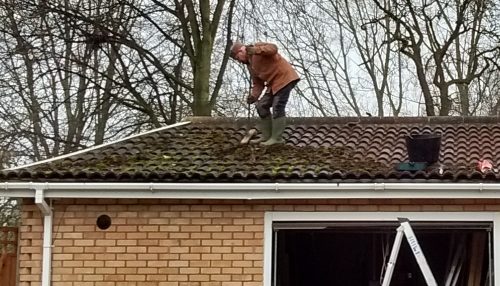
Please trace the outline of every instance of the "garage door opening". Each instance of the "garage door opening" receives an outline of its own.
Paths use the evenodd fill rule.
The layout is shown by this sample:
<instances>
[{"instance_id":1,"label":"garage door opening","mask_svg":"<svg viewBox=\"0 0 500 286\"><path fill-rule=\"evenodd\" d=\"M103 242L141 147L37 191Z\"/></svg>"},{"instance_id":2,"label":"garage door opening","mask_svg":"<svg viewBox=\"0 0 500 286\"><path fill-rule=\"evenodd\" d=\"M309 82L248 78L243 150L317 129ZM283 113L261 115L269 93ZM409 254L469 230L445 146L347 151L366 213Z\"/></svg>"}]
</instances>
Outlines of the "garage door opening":
<instances>
[{"instance_id":1,"label":"garage door opening","mask_svg":"<svg viewBox=\"0 0 500 286\"><path fill-rule=\"evenodd\" d=\"M273 285L282 286L329 286L333 285L366 286L381 285L386 266L392 249L398 222L350 222L341 221L337 222L273 222ZM493 222L412 221L411 225L438 285L471 286L493 285L492 273L493 269L493 243L492 236ZM425 280L407 242L404 237L399 253L390 286L400 286L426 285Z\"/></svg>"}]
</instances>

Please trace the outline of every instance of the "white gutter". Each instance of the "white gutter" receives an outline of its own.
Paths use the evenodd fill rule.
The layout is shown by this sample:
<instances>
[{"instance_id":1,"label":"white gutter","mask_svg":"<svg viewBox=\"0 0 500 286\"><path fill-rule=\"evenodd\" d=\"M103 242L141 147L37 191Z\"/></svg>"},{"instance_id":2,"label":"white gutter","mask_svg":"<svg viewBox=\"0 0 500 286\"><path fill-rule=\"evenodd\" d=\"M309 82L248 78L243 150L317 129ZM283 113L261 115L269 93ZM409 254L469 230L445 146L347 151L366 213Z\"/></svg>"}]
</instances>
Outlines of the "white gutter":
<instances>
[{"instance_id":1,"label":"white gutter","mask_svg":"<svg viewBox=\"0 0 500 286\"><path fill-rule=\"evenodd\" d=\"M0 196L26 198L35 197L35 190L42 189L44 198L100 198L127 199L131 198L154 199L239 199L250 200L273 199L382 199L402 198L455 199L460 198L483 199L500 199L500 184L474 183L212 183L112 183L67 183L51 182L41 183L5 182L0 184Z\"/></svg>"},{"instance_id":2,"label":"white gutter","mask_svg":"<svg viewBox=\"0 0 500 286\"><path fill-rule=\"evenodd\" d=\"M42 277L41 286L51 286L51 267L52 245L52 236L53 220L53 216L51 208L46 202L44 198L44 190L38 187L35 191L35 203L40 209L42 213L44 218L44 222L43 229L44 229L43 236L43 243L42 266Z\"/></svg>"}]
</instances>

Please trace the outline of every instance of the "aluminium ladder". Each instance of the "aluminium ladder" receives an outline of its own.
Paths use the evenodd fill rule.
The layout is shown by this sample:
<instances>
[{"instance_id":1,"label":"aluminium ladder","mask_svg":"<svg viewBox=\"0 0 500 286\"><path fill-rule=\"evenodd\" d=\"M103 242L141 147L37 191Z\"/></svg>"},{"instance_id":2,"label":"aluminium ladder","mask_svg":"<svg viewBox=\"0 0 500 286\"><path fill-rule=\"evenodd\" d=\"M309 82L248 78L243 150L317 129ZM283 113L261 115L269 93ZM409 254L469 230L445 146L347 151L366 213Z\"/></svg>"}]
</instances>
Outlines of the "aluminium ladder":
<instances>
[{"instance_id":1,"label":"aluminium ladder","mask_svg":"<svg viewBox=\"0 0 500 286\"><path fill-rule=\"evenodd\" d=\"M405 235L412 251L415 257L425 279L428 286L437 286L436 281L430 268L422 251L415 235L407 218L397 218L401 225L397 228L397 232L389 260L386 267L386 270L382 285L383 286L389 286L392 277L402 240L402 236Z\"/></svg>"}]
</instances>

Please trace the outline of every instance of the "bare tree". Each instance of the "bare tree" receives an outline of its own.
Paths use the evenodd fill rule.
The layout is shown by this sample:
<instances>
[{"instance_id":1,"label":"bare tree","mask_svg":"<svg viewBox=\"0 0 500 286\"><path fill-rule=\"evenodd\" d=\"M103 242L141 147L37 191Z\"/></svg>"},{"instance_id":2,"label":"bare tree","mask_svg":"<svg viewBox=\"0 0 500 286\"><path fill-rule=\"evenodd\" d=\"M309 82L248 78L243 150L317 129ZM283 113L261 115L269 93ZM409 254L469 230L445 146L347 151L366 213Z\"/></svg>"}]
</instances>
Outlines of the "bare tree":
<instances>
[{"instance_id":1,"label":"bare tree","mask_svg":"<svg viewBox=\"0 0 500 286\"><path fill-rule=\"evenodd\" d=\"M453 109L454 102L459 104L458 113L465 115L470 115L468 86L482 76L489 66L489 58L499 47L495 45L490 45L484 37L492 36L494 31L489 31L485 23L488 19L487 11L492 2L488 1L457 0L452 2L437 0L418 3L414 1L396 1L392 3L373 0L379 9L384 12L384 17L375 18L375 22L387 28L391 36L391 40L400 43L400 52L412 59L425 101L427 115L436 115L436 106L440 115L448 115ZM395 24L388 26L387 18ZM458 92L458 97L454 93L453 86Z\"/></svg>"},{"instance_id":2,"label":"bare tree","mask_svg":"<svg viewBox=\"0 0 500 286\"><path fill-rule=\"evenodd\" d=\"M231 16L235 1L204 1L198 2L173 0L169 3L151 0L113 0L109 1L97 0L86 1L68 0L40 1L26 0L20 1L2 0L0 4L2 17L0 21L0 69L4 75L0 80L0 119L0 128L4 128L6 138L15 138L14 149L22 160L37 160L69 152L145 129L173 123L190 114L199 115L210 115L216 104L223 79L230 44ZM219 28L222 22L225 29Z\"/></svg>"},{"instance_id":3,"label":"bare tree","mask_svg":"<svg viewBox=\"0 0 500 286\"><path fill-rule=\"evenodd\" d=\"M320 1L316 0L307 2L293 0L284 2L269 0L264 3L251 1L252 13L248 13L247 24L257 23L252 28L257 30L252 32L254 37L259 34L264 36L256 37L256 40L266 40L278 42L284 53L297 68L303 79L299 86L300 103L310 107L304 112L323 116L334 115L338 116L350 114L361 116L368 112L383 116L387 113L397 115L401 113L404 93L412 86L404 84L410 76L403 67L405 63L403 59L395 57L398 53L395 49L397 45L390 41L384 27L369 24L377 10L372 1ZM246 34L246 38L253 36ZM373 101L376 105L372 106Z\"/></svg>"}]
</instances>

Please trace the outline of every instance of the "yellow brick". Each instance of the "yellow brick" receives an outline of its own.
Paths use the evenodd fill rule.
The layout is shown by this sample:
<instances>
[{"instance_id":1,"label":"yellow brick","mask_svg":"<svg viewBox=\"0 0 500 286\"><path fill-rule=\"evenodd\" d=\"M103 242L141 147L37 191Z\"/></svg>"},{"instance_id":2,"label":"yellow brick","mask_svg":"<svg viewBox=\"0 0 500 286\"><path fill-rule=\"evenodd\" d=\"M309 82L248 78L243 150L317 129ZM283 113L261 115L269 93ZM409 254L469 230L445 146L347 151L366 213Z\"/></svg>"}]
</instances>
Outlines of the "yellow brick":
<instances>
[{"instance_id":1,"label":"yellow brick","mask_svg":"<svg viewBox=\"0 0 500 286\"><path fill-rule=\"evenodd\" d=\"M228 274L224 275L220 274L221 275L210 275L210 280L213 281L220 281L224 282L227 281L231 281L231 275L226 275Z\"/></svg>"},{"instance_id":2,"label":"yellow brick","mask_svg":"<svg viewBox=\"0 0 500 286\"><path fill-rule=\"evenodd\" d=\"M42 248L40 247L21 247L19 251L21 254L24 253L42 253Z\"/></svg>"},{"instance_id":3,"label":"yellow brick","mask_svg":"<svg viewBox=\"0 0 500 286\"><path fill-rule=\"evenodd\" d=\"M244 284L241 282L224 282L223 281L222 286L241 286Z\"/></svg>"},{"instance_id":4,"label":"yellow brick","mask_svg":"<svg viewBox=\"0 0 500 286\"><path fill-rule=\"evenodd\" d=\"M244 254L244 260L262 260L263 258L262 254L255 253L251 253L249 254Z\"/></svg>"},{"instance_id":5,"label":"yellow brick","mask_svg":"<svg viewBox=\"0 0 500 286\"><path fill-rule=\"evenodd\" d=\"M167 275L163 275L159 274L157 275L153 275L149 274L151 275L147 275L146 280L149 281L163 281L167 280Z\"/></svg>"},{"instance_id":6,"label":"yellow brick","mask_svg":"<svg viewBox=\"0 0 500 286\"><path fill-rule=\"evenodd\" d=\"M62 267L55 268L54 266L54 269L52 271L53 274L73 274L73 269L71 268L60 268Z\"/></svg>"},{"instance_id":7,"label":"yellow brick","mask_svg":"<svg viewBox=\"0 0 500 286\"><path fill-rule=\"evenodd\" d=\"M189 247L171 247L169 251L171 253L189 253Z\"/></svg>"},{"instance_id":8,"label":"yellow brick","mask_svg":"<svg viewBox=\"0 0 500 286\"><path fill-rule=\"evenodd\" d=\"M201 230L201 226L197 225L184 225L186 226L181 226L181 230L179 231L184 232L200 232Z\"/></svg>"},{"instance_id":9,"label":"yellow brick","mask_svg":"<svg viewBox=\"0 0 500 286\"><path fill-rule=\"evenodd\" d=\"M189 263L188 261L169 261L168 263L168 267L188 267Z\"/></svg>"},{"instance_id":10,"label":"yellow brick","mask_svg":"<svg viewBox=\"0 0 500 286\"><path fill-rule=\"evenodd\" d=\"M96 284L93 285L98 286L115 286L115 283L113 282L98 282L100 281L94 283Z\"/></svg>"},{"instance_id":11,"label":"yellow brick","mask_svg":"<svg viewBox=\"0 0 500 286\"><path fill-rule=\"evenodd\" d=\"M125 267L125 261L104 261L105 265L105 267Z\"/></svg>"},{"instance_id":12,"label":"yellow brick","mask_svg":"<svg viewBox=\"0 0 500 286\"><path fill-rule=\"evenodd\" d=\"M232 248L230 247L212 247L212 253L230 253L232 252Z\"/></svg>"},{"instance_id":13,"label":"yellow brick","mask_svg":"<svg viewBox=\"0 0 500 286\"><path fill-rule=\"evenodd\" d=\"M199 225L207 225L212 224L212 220L211 219L203 218L192 218L191 221L192 224Z\"/></svg>"},{"instance_id":14,"label":"yellow brick","mask_svg":"<svg viewBox=\"0 0 500 286\"><path fill-rule=\"evenodd\" d=\"M116 254L110 253L98 253L96 254L95 255L95 260L115 260L116 258Z\"/></svg>"},{"instance_id":15,"label":"yellow brick","mask_svg":"<svg viewBox=\"0 0 500 286\"><path fill-rule=\"evenodd\" d=\"M253 262L251 261L233 261L232 263L232 267L240 267L244 268L247 267L251 267L253 266Z\"/></svg>"},{"instance_id":16,"label":"yellow brick","mask_svg":"<svg viewBox=\"0 0 500 286\"><path fill-rule=\"evenodd\" d=\"M201 275L189 275L189 281L210 281L210 277L209 275L205 275L199 274Z\"/></svg>"},{"instance_id":17,"label":"yellow brick","mask_svg":"<svg viewBox=\"0 0 500 286\"><path fill-rule=\"evenodd\" d=\"M96 240L95 241L95 245L98 246L116 246L116 240L106 239L98 239Z\"/></svg>"},{"instance_id":18,"label":"yellow brick","mask_svg":"<svg viewBox=\"0 0 500 286\"><path fill-rule=\"evenodd\" d=\"M216 261L211 261L211 266L213 267L217 267L226 268L231 267L231 261L226 261L218 260Z\"/></svg>"},{"instance_id":19,"label":"yellow brick","mask_svg":"<svg viewBox=\"0 0 500 286\"><path fill-rule=\"evenodd\" d=\"M202 243L203 246L222 246L222 240L203 240Z\"/></svg>"},{"instance_id":20,"label":"yellow brick","mask_svg":"<svg viewBox=\"0 0 500 286\"><path fill-rule=\"evenodd\" d=\"M170 219L168 218L150 218L148 222L148 224L153 225L166 225L170 224Z\"/></svg>"},{"instance_id":21,"label":"yellow brick","mask_svg":"<svg viewBox=\"0 0 500 286\"><path fill-rule=\"evenodd\" d=\"M243 254L239 253L231 253L227 254L223 254L222 259L226 261L229 260L243 260Z\"/></svg>"},{"instance_id":22,"label":"yellow brick","mask_svg":"<svg viewBox=\"0 0 500 286\"><path fill-rule=\"evenodd\" d=\"M244 232L239 232L237 233L233 233L233 238L236 239L250 239L254 238L254 233Z\"/></svg>"},{"instance_id":23,"label":"yellow brick","mask_svg":"<svg viewBox=\"0 0 500 286\"><path fill-rule=\"evenodd\" d=\"M154 239L142 239L137 241L139 246L150 246L159 245L159 241Z\"/></svg>"},{"instance_id":24,"label":"yellow brick","mask_svg":"<svg viewBox=\"0 0 500 286\"><path fill-rule=\"evenodd\" d=\"M168 261L147 261L147 267L155 268L159 268L168 267Z\"/></svg>"},{"instance_id":25,"label":"yellow brick","mask_svg":"<svg viewBox=\"0 0 500 286\"><path fill-rule=\"evenodd\" d=\"M138 270L138 274L148 274L146 275L154 274L158 274L158 268L139 268Z\"/></svg>"},{"instance_id":26,"label":"yellow brick","mask_svg":"<svg viewBox=\"0 0 500 286\"><path fill-rule=\"evenodd\" d=\"M203 225L202 228L201 232L221 232L223 228L222 227L221 225Z\"/></svg>"},{"instance_id":27,"label":"yellow brick","mask_svg":"<svg viewBox=\"0 0 500 286\"><path fill-rule=\"evenodd\" d=\"M226 246L238 246L249 245L248 242L249 240L245 240L246 241L241 240L237 240L228 239L224 240L223 241L223 245ZM256 240L260 243L261 245L261 241L260 240ZM252 240L250 240L250 241L254 241Z\"/></svg>"},{"instance_id":28,"label":"yellow brick","mask_svg":"<svg viewBox=\"0 0 500 286\"><path fill-rule=\"evenodd\" d=\"M74 268L74 274L95 274L95 268L91 267L88 268L80 267L76 268Z\"/></svg>"},{"instance_id":29,"label":"yellow brick","mask_svg":"<svg viewBox=\"0 0 500 286\"><path fill-rule=\"evenodd\" d=\"M209 239L211 236L211 234L209 233L191 233L190 236L191 239Z\"/></svg>"},{"instance_id":30,"label":"yellow brick","mask_svg":"<svg viewBox=\"0 0 500 286\"><path fill-rule=\"evenodd\" d=\"M137 226L131 225L120 225L118 226L117 227L117 231L120 232L137 232Z\"/></svg>"},{"instance_id":31,"label":"yellow brick","mask_svg":"<svg viewBox=\"0 0 500 286\"><path fill-rule=\"evenodd\" d=\"M136 261L126 261L126 267L146 267L146 261L140 261L134 260Z\"/></svg>"},{"instance_id":32,"label":"yellow brick","mask_svg":"<svg viewBox=\"0 0 500 286\"><path fill-rule=\"evenodd\" d=\"M126 238L127 236L127 234L123 232L109 232L107 233L106 234L106 239L112 239L121 240Z\"/></svg>"},{"instance_id":33,"label":"yellow brick","mask_svg":"<svg viewBox=\"0 0 500 286\"><path fill-rule=\"evenodd\" d=\"M117 270L117 274L136 274L137 272L137 268L128 267L126 268L119 268L115 269Z\"/></svg>"},{"instance_id":34,"label":"yellow brick","mask_svg":"<svg viewBox=\"0 0 500 286\"><path fill-rule=\"evenodd\" d=\"M86 278L83 280L88 281L103 281L104 277L104 276L99 274L96 274L92 275L87 275L83 276ZM78 280L73 280L76 281L80 281Z\"/></svg>"},{"instance_id":35,"label":"yellow brick","mask_svg":"<svg viewBox=\"0 0 500 286\"><path fill-rule=\"evenodd\" d=\"M250 274L243 275L235 274L236 275L231 275L231 280L234 281L252 281L253 279L252 275Z\"/></svg>"},{"instance_id":36,"label":"yellow brick","mask_svg":"<svg viewBox=\"0 0 500 286\"><path fill-rule=\"evenodd\" d=\"M107 251L107 247L97 246L91 247L93 246L87 246L89 247L84 247L84 252L87 253L103 253Z\"/></svg>"},{"instance_id":37,"label":"yellow brick","mask_svg":"<svg viewBox=\"0 0 500 286\"><path fill-rule=\"evenodd\" d=\"M200 273L203 274L221 274L221 268L205 267L204 267L200 269Z\"/></svg>"},{"instance_id":38,"label":"yellow brick","mask_svg":"<svg viewBox=\"0 0 500 286\"><path fill-rule=\"evenodd\" d=\"M78 239L79 240L75 240L74 243L75 246L93 246L95 242L94 240Z\"/></svg>"},{"instance_id":39,"label":"yellow brick","mask_svg":"<svg viewBox=\"0 0 500 286\"><path fill-rule=\"evenodd\" d=\"M146 254L138 254L138 260L142 260L153 261L158 260L158 256L160 256L156 253L148 253Z\"/></svg>"},{"instance_id":40,"label":"yellow brick","mask_svg":"<svg viewBox=\"0 0 500 286\"><path fill-rule=\"evenodd\" d=\"M155 225L151 226L147 225L142 225L138 226L138 231L141 232L155 232L159 231L159 226ZM143 215L145 214L140 214Z\"/></svg>"},{"instance_id":41,"label":"yellow brick","mask_svg":"<svg viewBox=\"0 0 500 286\"><path fill-rule=\"evenodd\" d=\"M88 233L83 233L84 240L85 239L90 239L94 240L99 239L104 239L105 237L105 233L103 232L86 232Z\"/></svg>"},{"instance_id":42,"label":"yellow brick","mask_svg":"<svg viewBox=\"0 0 500 286\"><path fill-rule=\"evenodd\" d=\"M111 267L106 267L102 266L104 267L99 267L95 268L95 273L98 274L114 274L116 273L116 269Z\"/></svg>"},{"instance_id":43,"label":"yellow brick","mask_svg":"<svg viewBox=\"0 0 500 286\"><path fill-rule=\"evenodd\" d=\"M175 275L179 274L179 268L160 268L159 270L159 274Z\"/></svg>"},{"instance_id":44,"label":"yellow brick","mask_svg":"<svg viewBox=\"0 0 500 286\"><path fill-rule=\"evenodd\" d=\"M126 252L126 248L124 247L106 247L106 252L109 253L124 253Z\"/></svg>"},{"instance_id":45,"label":"yellow brick","mask_svg":"<svg viewBox=\"0 0 500 286\"><path fill-rule=\"evenodd\" d=\"M89 260L93 260L95 256L95 254L88 253L85 253L81 254L74 254L74 260L84 260L82 261ZM87 252L89 251L84 251Z\"/></svg>"},{"instance_id":46,"label":"yellow brick","mask_svg":"<svg viewBox=\"0 0 500 286\"><path fill-rule=\"evenodd\" d=\"M117 255L116 253L116 259L122 261L132 260L136 260L137 258L137 254L122 253L118 253Z\"/></svg>"},{"instance_id":47,"label":"yellow brick","mask_svg":"<svg viewBox=\"0 0 500 286\"><path fill-rule=\"evenodd\" d=\"M51 259L56 260L72 260L73 258L73 254L53 254L53 258Z\"/></svg>"},{"instance_id":48,"label":"yellow brick","mask_svg":"<svg viewBox=\"0 0 500 286\"><path fill-rule=\"evenodd\" d=\"M168 275L168 280L171 281L188 281L188 275Z\"/></svg>"},{"instance_id":49,"label":"yellow brick","mask_svg":"<svg viewBox=\"0 0 500 286\"><path fill-rule=\"evenodd\" d=\"M210 267L210 261L203 261L199 260L201 261L190 261L189 264L191 267Z\"/></svg>"},{"instance_id":50,"label":"yellow brick","mask_svg":"<svg viewBox=\"0 0 500 286\"><path fill-rule=\"evenodd\" d=\"M172 239L187 239L191 236L190 235L189 233L184 233L178 232L180 233L172 233L168 236Z\"/></svg>"},{"instance_id":51,"label":"yellow brick","mask_svg":"<svg viewBox=\"0 0 500 286\"><path fill-rule=\"evenodd\" d=\"M176 232L180 231L180 226L174 225L176 226L172 225L164 225L160 226L160 231L163 232Z\"/></svg>"},{"instance_id":52,"label":"yellow brick","mask_svg":"<svg viewBox=\"0 0 500 286\"><path fill-rule=\"evenodd\" d=\"M134 240L141 239L146 239L147 237L147 233L139 232L129 232L128 234L127 232L126 238L130 240L131 239L136 239Z\"/></svg>"},{"instance_id":53,"label":"yellow brick","mask_svg":"<svg viewBox=\"0 0 500 286\"><path fill-rule=\"evenodd\" d=\"M226 232L239 232L243 231L243 226L241 225L227 225L223 227L223 231Z\"/></svg>"},{"instance_id":54,"label":"yellow brick","mask_svg":"<svg viewBox=\"0 0 500 286\"><path fill-rule=\"evenodd\" d=\"M63 250L64 253L83 253L84 249L83 247L64 247Z\"/></svg>"},{"instance_id":55,"label":"yellow brick","mask_svg":"<svg viewBox=\"0 0 500 286\"><path fill-rule=\"evenodd\" d=\"M159 254L171 252L168 248L168 247L161 246L157 247L151 247L151 246L147 248L147 252L152 254L157 253Z\"/></svg>"},{"instance_id":56,"label":"yellow brick","mask_svg":"<svg viewBox=\"0 0 500 286\"><path fill-rule=\"evenodd\" d=\"M250 225L254 224L254 219L250 218L241 218L243 219L236 218L236 220L235 218L233 222L235 226L236 225Z\"/></svg>"},{"instance_id":57,"label":"yellow brick","mask_svg":"<svg viewBox=\"0 0 500 286\"><path fill-rule=\"evenodd\" d=\"M84 267L104 267L104 261L84 261Z\"/></svg>"},{"instance_id":58,"label":"yellow brick","mask_svg":"<svg viewBox=\"0 0 500 286\"><path fill-rule=\"evenodd\" d=\"M214 225L233 225L233 219L231 218L215 218L212 220Z\"/></svg>"},{"instance_id":59,"label":"yellow brick","mask_svg":"<svg viewBox=\"0 0 500 286\"><path fill-rule=\"evenodd\" d=\"M134 239L129 239L131 240L117 240L116 245L119 246L137 246L138 242L138 241Z\"/></svg>"},{"instance_id":60,"label":"yellow brick","mask_svg":"<svg viewBox=\"0 0 500 286\"><path fill-rule=\"evenodd\" d=\"M146 253L147 251L147 247L142 246L138 247L132 246L128 246L130 247L126 247L126 252L129 253Z\"/></svg>"},{"instance_id":61,"label":"yellow brick","mask_svg":"<svg viewBox=\"0 0 500 286\"><path fill-rule=\"evenodd\" d=\"M81 218L65 218L67 219L62 219L63 223L66 225L84 225L85 220ZM95 223L95 219L94 222L92 223Z\"/></svg>"}]
</instances>

